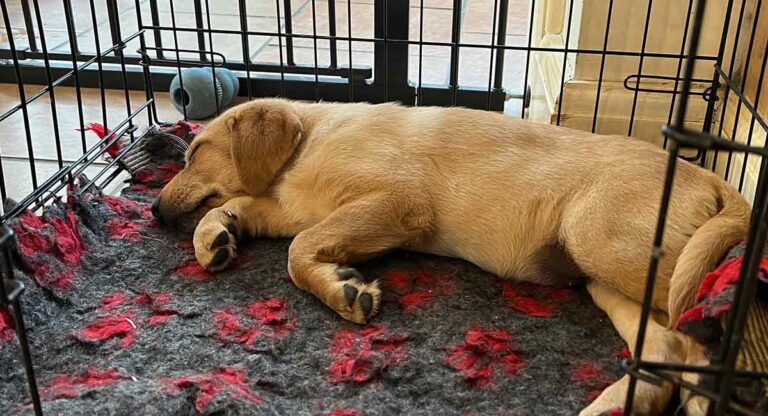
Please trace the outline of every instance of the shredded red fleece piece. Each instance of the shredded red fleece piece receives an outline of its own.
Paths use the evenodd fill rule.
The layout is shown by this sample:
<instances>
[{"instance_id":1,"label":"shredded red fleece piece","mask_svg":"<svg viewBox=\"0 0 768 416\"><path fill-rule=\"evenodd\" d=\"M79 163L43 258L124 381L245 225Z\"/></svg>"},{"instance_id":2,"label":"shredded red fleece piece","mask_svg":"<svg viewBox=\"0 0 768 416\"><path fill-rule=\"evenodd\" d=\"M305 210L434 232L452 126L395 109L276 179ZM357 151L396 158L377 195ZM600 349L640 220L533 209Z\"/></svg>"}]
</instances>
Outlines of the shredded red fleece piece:
<instances>
[{"instance_id":1,"label":"shredded red fleece piece","mask_svg":"<svg viewBox=\"0 0 768 416\"><path fill-rule=\"evenodd\" d=\"M22 255L21 266L38 285L44 288L58 290L68 290L74 286L75 274L75 268L80 262L85 250L78 233L76 220L72 212L67 212L64 218L52 215L40 217L28 210L19 215L18 220L14 226L19 250Z\"/></svg>"},{"instance_id":2,"label":"shredded red fleece piece","mask_svg":"<svg viewBox=\"0 0 768 416\"><path fill-rule=\"evenodd\" d=\"M79 264L81 258L84 252L84 248L80 240L77 230L77 225L75 217L71 212L66 212L66 220L53 216L45 218L52 227L54 232L53 239L56 257L66 264L73 265Z\"/></svg>"},{"instance_id":3,"label":"shredded red fleece piece","mask_svg":"<svg viewBox=\"0 0 768 416\"><path fill-rule=\"evenodd\" d=\"M124 304L127 299L126 294L119 292L107 295L103 298L100 304L101 309L106 311L110 311Z\"/></svg>"},{"instance_id":4,"label":"shredded red fleece piece","mask_svg":"<svg viewBox=\"0 0 768 416\"><path fill-rule=\"evenodd\" d=\"M261 333L259 329L246 326L241 321L240 316L230 309L225 309L217 312L214 316L214 325L216 329L218 338L222 341L241 344L248 348L254 343Z\"/></svg>"},{"instance_id":5,"label":"shredded red fleece piece","mask_svg":"<svg viewBox=\"0 0 768 416\"><path fill-rule=\"evenodd\" d=\"M15 328L12 316L5 306L0 306L0 343L5 343L11 341L14 337L14 332Z\"/></svg>"},{"instance_id":6,"label":"shredded red fleece piece","mask_svg":"<svg viewBox=\"0 0 768 416\"><path fill-rule=\"evenodd\" d=\"M501 296L506 300L508 306L513 309L529 316L533 316L539 318L547 318L553 316L557 313L554 304L542 302L535 298L523 294L519 286L509 282L502 282ZM557 297L563 297L562 292L556 291L555 293Z\"/></svg>"},{"instance_id":7,"label":"shredded red fleece piece","mask_svg":"<svg viewBox=\"0 0 768 416\"><path fill-rule=\"evenodd\" d=\"M79 397L84 393L93 389L119 383L123 380L130 379L126 376L121 374L116 370L111 368L101 371L88 368L83 374L77 375L55 375L52 380L40 389L40 396L44 401L68 398L74 398Z\"/></svg>"},{"instance_id":8,"label":"shredded red fleece piece","mask_svg":"<svg viewBox=\"0 0 768 416\"><path fill-rule=\"evenodd\" d=\"M335 332L331 347L331 352L335 359L329 367L331 382L335 383L344 382L353 382L361 384L377 380L387 367L398 364L406 357L405 345L409 335L402 333L393 333L385 326L377 326L373 325L356 331L346 330L339 330Z\"/></svg>"},{"instance_id":9,"label":"shredded red fleece piece","mask_svg":"<svg viewBox=\"0 0 768 416\"><path fill-rule=\"evenodd\" d=\"M132 304L145 307L151 311L147 321L150 326L155 326L166 322L174 316L179 315L179 311L163 306L173 300L172 295L165 293L142 293L134 297ZM127 297L125 293L119 292L104 296L100 304L100 308L105 311L111 311L126 305ZM142 321L138 318L129 318L133 324L139 326ZM127 312L136 316L138 310L135 308L129 308ZM117 327L127 329L122 322L117 322L121 325ZM117 330L113 325L108 331L115 331Z\"/></svg>"},{"instance_id":10,"label":"shredded red fleece piece","mask_svg":"<svg viewBox=\"0 0 768 416\"><path fill-rule=\"evenodd\" d=\"M173 309L163 306L173 300L172 295L165 293L156 293L152 294L148 293L144 293L136 296L134 299L134 303L146 306L150 309L152 313L148 320L149 326L155 326L166 322L174 316L179 315L179 312Z\"/></svg>"},{"instance_id":11,"label":"shredded red fleece piece","mask_svg":"<svg viewBox=\"0 0 768 416\"><path fill-rule=\"evenodd\" d=\"M32 212L27 210L18 216L19 224L14 230L17 238L17 244L21 252L25 256L30 256L38 252L47 252L51 250L52 245L52 241L41 232L46 226L37 215Z\"/></svg>"},{"instance_id":12,"label":"shredded red fleece piece","mask_svg":"<svg viewBox=\"0 0 768 416\"><path fill-rule=\"evenodd\" d=\"M129 347L135 339L136 329L135 323L136 313L132 311L97 319L89 324L83 329L74 333L76 339L87 342L101 343L115 337L122 338L120 345L124 348Z\"/></svg>"},{"instance_id":13,"label":"shredded red fleece piece","mask_svg":"<svg viewBox=\"0 0 768 416\"><path fill-rule=\"evenodd\" d=\"M250 388L245 368L235 367L223 367L217 368L207 373L163 379L161 382L165 385L169 392L176 393L182 390L194 389L196 395L195 406L196 410L201 413L205 413L205 409L212 400L221 394L228 394L233 397L244 399L252 403L257 405L263 402L261 398Z\"/></svg>"},{"instance_id":14,"label":"shredded red fleece piece","mask_svg":"<svg viewBox=\"0 0 768 416\"><path fill-rule=\"evenodd\" d=\"M288 312L285 301L279 298L271 298L266 300L248 305L245 309L245 314L255 320L262 329L267 331L273 339L281 339L296 328L296 318L290 320L287 318Z\"/></svg>"},{"instance_id":15,"label":"shredded red fleece piece","mask_svg":"<svg viewBox=\"0 0 768 416\"><path fill-rule=\"evenodd\" d=\"M696 295L696 305L681 315L676 323L676 329L697 338L696 324L706 318L718 318L724 313L730 310L732 305L734 289L738 281L744 258L740 256L724 262L716 269L705 276ZM758 272L758 278L764 281L768 281L768 260L762 257Z\"/></svg>"},{"instance_id":16,"label":"shredded red fleece piece","mask_svg":"<svg viewBox=\"0 0 768 416\"><path fill-rule=\"evenodd\" d=\"M715 270L709 273L704 277L696 296L696 301L700 302L713 295L719 293L728 288L735 285L738 280L741 268L743 264L744 257L737 257L723 263ZM764 276L768 274L768 260L762 257L758 272Z\"/></svg>"},{"instance_id":17,"label":"shredded red fleece piece","mask_svg":"<svg viewBox=\"0 0 768 416\"><path fill-rule=\"evenodd\" d=\"M217 337L223 341L242 345L247 349L251 348L254 342L262 335L274 340L279 340L283 338L295 328L296 319L287 319L288 312L284 300L277 298L270 298L263 301L256 302L246 306L244 315L239 314L229 308L218 311L214 316L214 326L217 332Z\"/></svg>"},{"instance_id":18,"label":"shredded red fleece piece","mask_svg":"<svg viewBox=\"0 0 768 416\"><path fill-rule=\"evenodd\" d=\"M438 275L421 270L410 273L403 270L392 270L385 276L384 281L387 284L398 294L400 303L404 312L408 313L416 309L429 306L438 297L446 297L451 295L453 291L454 285L451 275Z\"/></svg>"},{"instance_id":19,"label":"shredded red fleece piece","mask_svg":"<svg viewBox=\"0 0 768 416\"><path fill-rule=\"evenodd\" d=\"M128 219L141 219L150 220L152 219L151 208L150 204L142 203L137 202L124 197L118 197L107 195L103 195L102 199L114 213L121 217Z\"/></svg>"},{"instance_id":20,"label":"shredded red fleece piece","mask_svg":"<svg viewBox=\"0 0 768 416\"><path fill-rule=\"evenodd\" d=\"M201 266L194 256L194 248L191 243L187 244L178 244L177 246L183 249L190 251L192 255L176 264L171 271L175 275L197 281L208 281L213 279L215 275ZM246 254L242 254L237 257L229 264L228 269L234 269L239 268L245 265L250 261L252 257Z\"/></svg>"},{"instance_id":21,"label":"shredded red fleece piece","mask_svg":"<svg viewBox=\"0 0 768 416\"><path fill-rule=\"evenodd\" d=\"M35 275L39 275L38 282L44 287L62 290L67 290L74 287L75 271L71 269L56 273L57 272L47 272L47 267L40 267Z\"/></svg>"},{"instance_id":22,"label":"shredded red fleece piece","mask_svg":"<svg viewBox=\"0 0 768 416\"><path fill-rule=\"evenodd\" d=\"M131 242L138 242L142 237L141 233L142 225L134 221L125 220L117 218L109 218L106 222L106 226L111 240L125 240Z\"/></svg>"},{"instance_id":23,"label":"shredded red fleece piece","mask_svg":"<svg viewBox=\"0 0 768 416\"><path fill-rule=\"evenodd\" d=\"M626 346L620 350L616 355L616 357L620 360L622 360L627 359L632 357L632 355L630 351L628 346Z\"/></svg>"},{"instance_id":24,"label":"shredded red fleece piece","mask_svg":"<svg viewBox=\"0 0 768 416\"><path fill-rule=\"evenodd\" d=\"M181 277L187 278L198 281L207 281L213 279L214 274L202 267L194 257L182 261L172 269L172 273Z\"/></svg>"},{"instance_id":25,"label":"shredded red fleece piece","mask_svg":"<svg viewBox=\"0 0 768 416\"><path fill-rule=\"evenodd\" d=\"M615 382L616 380L604 372L596 362L588 361L579 361L572 364L571 380L579 383L586 387L588 391L587 396L587 401L594 401L602 392L606 388Z\"/></svg>"},{"instance_id":26,"label":"shredded red fleece piece","mask_svg":"<svg viewBox=\"0 0 768 416\"><path fill-rule=\"evenodd\" d=\"M485 387L492 384L494 377L494 366L498 366L507 376L514 376L527 365L521 355L512 346L512 334L503 330L489 330L474 328L466 332L464 342L448 349L445 358L446 363L451 367L461 372L466 382L475 387Z\"/></svg>"},{"instance_id":27,"label":"shredded red fleece piece","mask_svg":"<svg viewBox=\"0 0 768 416\"><path fill-rule=\"evenodd\" d=\"M98 123L88 123L81 131L91 131L96 134L99 138L103 139L106 135L111 135L111 131L104 126ZM114 143L106 148L106 153L110 155L113 158L119 154L120 150L120 141L118 140ZM110 136L107 140L109 141L115 138ZM101 145L102 149L104 148L104 144ZM80 131L80 129L76 129L76 130Z\"/></svg>"},{"instance_id":28,"label":"shredded red fleece piece","mask_svg":"<svg viewBox=\"0 0 768 416\"><path fill-rule=\"evenodd\" d=\"M329 413L329 416L362 416L362 414L360 411L353 409L336 409Z\"/></svg>"},{"instance_id":29,"label":"shredded red fleece piece","mask_svg":"<svg viewBox=\"0 0 768 416\"><path fill-rule=\"evenodd\" d=\"M135 173L132 179L135 184L141 184L156 188L161 188L173 179L183 167L181 164L174 163L158 164L150 169L143 169Z\"/></svg>"}]
</instances>

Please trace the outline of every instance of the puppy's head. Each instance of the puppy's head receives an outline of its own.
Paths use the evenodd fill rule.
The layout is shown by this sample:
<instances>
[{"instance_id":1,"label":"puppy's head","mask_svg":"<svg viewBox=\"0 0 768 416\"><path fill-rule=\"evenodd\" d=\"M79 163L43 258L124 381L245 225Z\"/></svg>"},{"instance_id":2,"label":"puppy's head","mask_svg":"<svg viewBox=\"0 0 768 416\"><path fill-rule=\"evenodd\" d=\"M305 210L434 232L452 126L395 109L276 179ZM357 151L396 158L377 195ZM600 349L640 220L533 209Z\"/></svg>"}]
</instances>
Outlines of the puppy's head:
<instances>
[{"instance_id":1,"label":"puppy's head","mask_svg":"<svg viewBox=\"0 0 768 416\"><path fill-rule=\"evenodd\" d=\"M233 198L246 195L257 196L264 195L277 178L284 166L294 153L301 137L302 125L290 102L275 100L259 100L237 106L227 111L207 125L191 144L185 156L186 165L162 190L152 207L153 214L163 224L174 226L185 231L193 231L199 221L209 210L221 206Z\"/></svg>"}]
</instances>

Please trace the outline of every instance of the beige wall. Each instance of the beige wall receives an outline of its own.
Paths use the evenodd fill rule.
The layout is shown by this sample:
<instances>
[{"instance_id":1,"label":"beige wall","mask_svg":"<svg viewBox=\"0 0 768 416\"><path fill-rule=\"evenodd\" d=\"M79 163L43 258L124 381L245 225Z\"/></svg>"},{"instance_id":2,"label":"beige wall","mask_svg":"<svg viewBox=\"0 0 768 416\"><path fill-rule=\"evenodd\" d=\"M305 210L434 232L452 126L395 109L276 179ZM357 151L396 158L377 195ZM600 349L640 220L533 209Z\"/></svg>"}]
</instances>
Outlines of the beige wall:
<instances>
[{"instance_id":1,"label":"beige wall","mask_svg":"<svg viewBox=\"0 0 768 416\"><path fill-rule=\"evenodd\" d=\"M736 85L744 84L744 94L752 105L758 102L758 111L764 119L768 117L768 76L762 80L762 87L758 88L763 61L766 53L765 47L768 40L768 2L763 2L755 35L752 53L748 54L749 42L756 14L757 0L747 0L742 31L735 53L726 53L724 67L728 71L732 60L734 69L733 80ZM742 105L740 112L738 101L734 94L729 94L728 103L725 108L722 126L722 136L744 143L748 141L755 146L764 146L767 134L758 124L754 123L751 116ZM744 195L752 201L762 158L751 154L745 163L744 154L732 154L728 177L729 182L738 187L741 181L742 172L746 169L742 186ZM718 152L716 171L725 176L728 157L727 152ZM726 45L726 51L733 51L735 33ZM720 120L720 111L716 121ZM720 129L719 124L716 131Z\"/></svg>"},{"instance_id":2,"label":"beige wall","mask_svg":"<svg viewBox=\"0 0 768 416\"><path fill-rule=\"evenodd\" d=\"M563 59L563 52L533 53L532 87L533 100L529 115L531 119L554 123L558 106L562 100L561 125L588 130L592 127L601 57L597 55L569 53L566 68L565 87L561 97L560 93ZM598 133L627 135L634 94L623 86L624 78L638 72L639 57L608 56L605 61L597 128ZM683 0L655 0L652 5L646 52L679 54L688 3ZM608 49L637 52L641 50L648 0L614 0ZM609 0L575 0L569 48L602 50ZM540 0L537 4L533 43L539 46L563 48L567 34L568 0ZM660 128L668 119L671 95L663 94L639 93L632 135L656 142L661 142ZM716 55L721 35L727 0L710 0L707 5L700 54ZM675 76L679 59L645 57L643 67L643 74ZM693 126L700 125L705 113L706 103L695 97L691 102L688 120ZM672 90L675 82L644 80L641 87ZM711 65L700 64L696 68L696 77L711 79L713 72ZM700 90L704 86L693 86Z\"/></svg>"}]
</instances>

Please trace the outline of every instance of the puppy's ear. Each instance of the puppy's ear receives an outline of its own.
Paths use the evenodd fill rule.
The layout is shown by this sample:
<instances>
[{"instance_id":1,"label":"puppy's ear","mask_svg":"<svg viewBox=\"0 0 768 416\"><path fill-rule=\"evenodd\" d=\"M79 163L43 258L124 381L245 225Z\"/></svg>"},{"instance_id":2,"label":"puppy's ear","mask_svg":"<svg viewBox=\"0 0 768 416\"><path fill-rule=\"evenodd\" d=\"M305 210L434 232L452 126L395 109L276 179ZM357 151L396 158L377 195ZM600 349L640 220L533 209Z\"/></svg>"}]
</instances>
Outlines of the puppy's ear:
<instances>
[{"instance_id":1,"label":"puppy's ear","mask_svg":"<svg viewBox=\"0 0 768 416\"><path fill-rule=\"evenodd\" d=\"M254 102L244 104L225 121L231 137L231 151L237 173L245 189L252 195L260 195L276 180L276 176L294 153L302 133L302 124L294 109L288 103L274 102Z\"/></svg>"}]
</instances>

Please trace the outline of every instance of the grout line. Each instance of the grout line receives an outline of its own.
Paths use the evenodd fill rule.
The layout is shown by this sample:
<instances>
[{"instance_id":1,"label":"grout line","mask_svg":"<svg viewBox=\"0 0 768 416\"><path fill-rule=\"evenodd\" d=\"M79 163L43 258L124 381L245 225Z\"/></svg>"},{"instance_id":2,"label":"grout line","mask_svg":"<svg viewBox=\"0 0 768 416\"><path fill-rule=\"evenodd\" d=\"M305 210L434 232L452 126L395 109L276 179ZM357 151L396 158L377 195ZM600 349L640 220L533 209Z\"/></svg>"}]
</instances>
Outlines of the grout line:
<instances>
[{"instance_id":1,"label":"grout line","mask_svg":"<svg viewBox=\"0 0 768 416\"><path fill-rule=\"evenodd\" d=\"M256 61L257 56L264 51L264 49L277 37L273 36L268 37L268 38L259 48L248 57L249 61L252 62ZM305 0L303 4L301 4L295 12L291 14L292 18L297 16L309 5L312 0ZM285 14L282 14L283 18L282 25L280 29L284 32ZM250 42L250 36L247 36L247 37ZM296 48L294 43L294 48ZM276 14L274 17L276 18Z\"/></svg>"}]
</instances>

